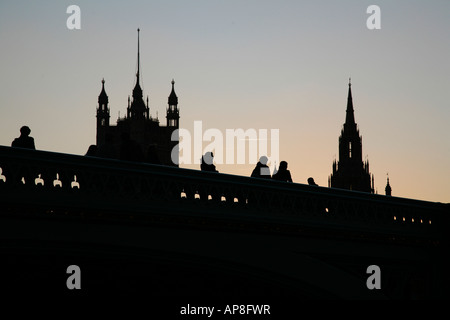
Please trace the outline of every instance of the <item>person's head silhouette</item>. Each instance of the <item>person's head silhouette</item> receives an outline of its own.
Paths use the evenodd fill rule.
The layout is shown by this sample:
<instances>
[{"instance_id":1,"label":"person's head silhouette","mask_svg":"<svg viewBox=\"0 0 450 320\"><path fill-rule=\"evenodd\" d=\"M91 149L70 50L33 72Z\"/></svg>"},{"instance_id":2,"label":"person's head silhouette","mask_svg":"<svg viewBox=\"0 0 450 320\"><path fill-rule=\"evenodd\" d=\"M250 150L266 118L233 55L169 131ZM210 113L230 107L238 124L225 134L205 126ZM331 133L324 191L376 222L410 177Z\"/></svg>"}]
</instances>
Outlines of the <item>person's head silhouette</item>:
<instances>
[{"instance_id":1,"label":"person's head silhouette","mask_svg":"<svg viewBox=\"0 0 450 320\"><path fill-rule=\"evenodd\" d=\"M309 177L311 178L307 178L309 179L307 180L309 185L317 186L317 185L312 177Z\"/></svg>"},{"instance_id":2,"label":"person's head silhouette","mask_svg":"<svg viewBox=\"0 0 450 320\"><path fill-rule=\"evenodd\" d=\"M259 161L262 165L266 165L268 161L268 158L265 156L261 156L259 160Z\"/></svg>"},{"instance_id":3,"label":"person's head silhouette","mask_svg":"<svg viewBox=\"0 0 450 320\"><path fill-rule=\"evenodd\" d=\"M288 164L286 161L281 161L279 166L279 170L287 170Z\"/></svg>"},{"instance_id":4,"label":"person's head silhouette","mask_svg":"<svg viewBox=\"0 0 450 320\"><path fill-rule=\"evenodd\" d=\"M213 156L214 158L213 152L206 152L204 156L203 157L204 162L209 165L213 164Z\"/></svg>"},{"instance_id":5,"label":"person's head silhouette","mask_svg":"<svg viewBox=\"0 0 450 320\"><path fill-rule=\"evenodd\" d=\"M31 129L27 126L23 126L20 128L21 136L29 136L31 132Z\"/></svg>"}]
</instances>

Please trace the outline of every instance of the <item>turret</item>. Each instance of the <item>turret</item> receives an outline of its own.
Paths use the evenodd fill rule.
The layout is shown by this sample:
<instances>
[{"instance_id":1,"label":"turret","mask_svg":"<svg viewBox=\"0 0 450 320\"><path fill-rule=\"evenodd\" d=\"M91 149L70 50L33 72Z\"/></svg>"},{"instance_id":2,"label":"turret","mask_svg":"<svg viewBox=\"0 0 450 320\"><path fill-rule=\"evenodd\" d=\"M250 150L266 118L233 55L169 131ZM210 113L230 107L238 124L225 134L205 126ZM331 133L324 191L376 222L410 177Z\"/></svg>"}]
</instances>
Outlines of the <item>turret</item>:
<instances>
[{"instance_id":1,"label":"turret","mask_svg":"<svg viewBox=\"0 0 450 320\"><path fill-rule=\"evenodd\" d=\"M173 79L171 83L172 85L172 89L170 94L168 98L168 107L166 112L167 126L168 127L173 127L178 128L179 126L179 117L178 102L178 98L175 92L174 87L175 82Z\"/></svg>"},{"instance_id":2,"label":"turret","mask_svg":"<svg viewBox=\"0 0 450 320\"><path fill-rule=\"evenodd\" d=\"M385 188L386 197L387 196L391 196L392 192L392 189L389 182L389 176L387 176L387 184Z\"/></svg>"},{"instance_id":3,"label":"turret","mask_svg":"<svg viewBox=\"0 0 450 320\"><path fill-rule=\"evenodd\" d=\"M98 97L97 118L97 145L99 145L99 142L103 140L105 136L106 128L109 127L110 112L108 105L109 100L104 87L105 81L106 80L102 79L102 89L100 94Z\"/></svg>"}]
</instances>

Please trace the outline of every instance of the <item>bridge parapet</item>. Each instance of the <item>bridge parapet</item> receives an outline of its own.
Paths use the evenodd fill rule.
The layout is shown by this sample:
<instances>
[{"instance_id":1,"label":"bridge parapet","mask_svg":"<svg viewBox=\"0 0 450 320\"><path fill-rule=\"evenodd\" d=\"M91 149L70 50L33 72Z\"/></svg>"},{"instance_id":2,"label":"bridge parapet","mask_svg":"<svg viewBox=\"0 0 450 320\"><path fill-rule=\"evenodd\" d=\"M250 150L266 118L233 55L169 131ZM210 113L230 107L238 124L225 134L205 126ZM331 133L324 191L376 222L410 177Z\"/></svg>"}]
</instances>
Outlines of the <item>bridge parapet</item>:
<instances>
[{"instance_id":1,"label":"bridge parapet","mask_svg":"<svg viewBox=\"0 0 450 320\"><path fill-rule=\"evenodd\" d=\"M217 227L257 224L260 230L267 231L304 232L319 229L324 236L337 233L358 237L371 234L382 240L405 239L416 241L439 242L445 235L448 222L449 205L445 204L321 187L179 168L49 152L0 146L0 212L12 214L50 214L62 216L83 216L98 219L145 221L165 221L169 218L180 223L194 222L198 224L214 221Z\"/></svg>"}]
</instances>

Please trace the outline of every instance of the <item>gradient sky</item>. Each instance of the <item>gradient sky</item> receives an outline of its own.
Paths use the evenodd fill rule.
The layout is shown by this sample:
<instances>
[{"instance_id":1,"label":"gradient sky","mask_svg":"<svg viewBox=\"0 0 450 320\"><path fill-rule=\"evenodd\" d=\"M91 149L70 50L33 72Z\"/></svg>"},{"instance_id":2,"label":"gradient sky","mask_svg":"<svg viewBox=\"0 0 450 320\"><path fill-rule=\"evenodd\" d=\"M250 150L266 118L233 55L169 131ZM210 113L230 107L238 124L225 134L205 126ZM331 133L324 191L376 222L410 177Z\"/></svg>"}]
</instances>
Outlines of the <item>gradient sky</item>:
<instances>
[{"instance_id":1,"label":"gradient sky","mask_svg":"<svg viewBox=\"0 0 450 320\"><path fill-rule=\"evenodd\" d=\"M394 196L450 203L450 40L450 0L400 1L323 0L319 1L210 0L174 1L41 1L1 0L0 7L0 145L10 145L22 125L30 125L37 149L83 155L91 144L95 144L97 100L103 77L111 108L111 123L115 124L118 114L125 115L128 97L135 85L137 28L141 28L141 72L144 95L150 97L150 113L165 125L165 111L173 77L180 108L180 127L192 130L194 121L202 120L203 129L216 128L225 133L226 129L280 129L280 159L288 161L294 182L305 183L311 175L320 186L327 186L333 160L338 156L338 138L345 119L348 80L351 76L355 118L363 138L363 158L368 157L378 193L383 195L388 171ZM366 27L367 7L374 4L381 8L381 30L370 30ZM81 30L68 30L66 8L74 3L81 8ZM216 164L220 172L250 176L254 164L238 165ZM182 167L198 169L198 165Z\"/></svg>"}]
</instances>

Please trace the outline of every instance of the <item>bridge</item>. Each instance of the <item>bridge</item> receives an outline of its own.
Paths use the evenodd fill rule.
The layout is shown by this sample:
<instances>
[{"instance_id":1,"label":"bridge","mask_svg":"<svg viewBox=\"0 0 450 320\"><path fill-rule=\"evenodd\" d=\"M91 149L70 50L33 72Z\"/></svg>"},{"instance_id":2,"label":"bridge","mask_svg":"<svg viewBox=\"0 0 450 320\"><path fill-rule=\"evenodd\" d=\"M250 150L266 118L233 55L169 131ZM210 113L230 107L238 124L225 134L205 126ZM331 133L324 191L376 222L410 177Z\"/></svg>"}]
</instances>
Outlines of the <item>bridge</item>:
<instances>
[{"instance_id":1,"label":"bridge","mask_svg":"<svg viewBox=\"0 0 450 320\"><path fill-rule=\"evenodd\" d=\"M2 290L19 293L47 291L62 294L73 294L66 286L67 266L78 265L81 271L81 292L85 294L107 292L118 294L144 293L150 296L197 296L201 297L240 296L294 296L300 298L363 299L407 299L414 298L435 299L448 298L448 233L450 205L381 195L164 166L0 146L0 242ZM373 264L380 268L381 289L369 289L367 283L371 275L367 270Z\"/></svg>"}]
</instances>

